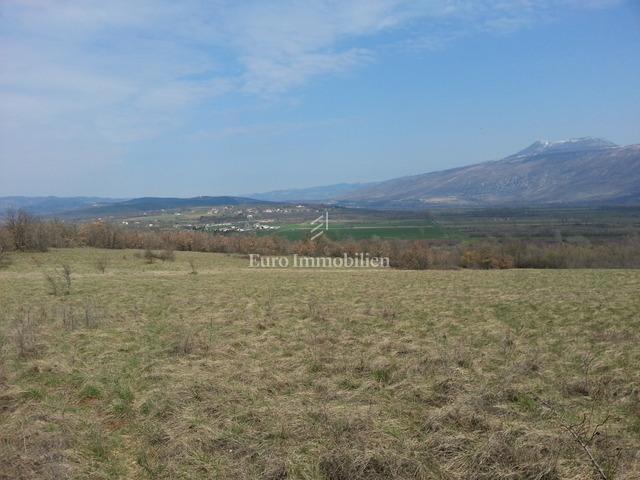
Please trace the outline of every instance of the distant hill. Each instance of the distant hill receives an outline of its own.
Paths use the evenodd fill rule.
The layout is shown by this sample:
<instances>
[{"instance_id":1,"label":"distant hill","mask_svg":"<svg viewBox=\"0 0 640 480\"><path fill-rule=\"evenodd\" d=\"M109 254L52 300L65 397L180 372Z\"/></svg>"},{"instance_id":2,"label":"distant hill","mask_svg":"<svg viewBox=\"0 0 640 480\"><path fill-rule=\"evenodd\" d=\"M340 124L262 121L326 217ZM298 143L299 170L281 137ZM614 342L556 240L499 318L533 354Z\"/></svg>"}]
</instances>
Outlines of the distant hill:
<instances>
[{"instance_id":1,"label":"distant hill","mask_svg":"<svg viewBox=\"0 0 640 480\"><path fill-rule=\"evenodd\" d=\"M110 204L72 210L63 213L62 216L75 218L90 217L100 217L133 215L168 210L203 207L242 205L270 204L271 202L244 197L226 196L218 196L214 197L206 196L200 196L198 197L185 198L165 197L145 197L137 198Z\"/></svg>"},{"instance_id":2,"label":"distant hill","mask_svg":"<svg viewBox=\"0 0 640 480\"><path fill-rule=\"evenodd\" d=\"M250 194L249 197L268 201L279 202L330 202L334 201L338 198L361 189L375 185L375 183L340 183L324 186L319 186L306 188L279 190L262 193Z\"/></svg>"},{"instance_id":3,"label":"distant hill","mask_svg":"<svg viewBox=\"0 0 640 480\"><path fill-rule=\"evenodd\" d=\"M52 215L66 211L82 208L102 206L124 201L126 199L121 199L97 197L61 197L51 196L39 197L17 196L0 197L0 216L8 209L23 209L33 214L40 215Z\"/></svg>"},{"instance_id":4,"label":"distant hill","mask_svg":"<svg viewBox=\"0 0 640 480\"><path fill-rule=\"evenodd\" d=\"M417 209L440 206L457 207L490 207L571 205L580 206L607 205L640 205L640 144L622 147L603 139L587 137L554 142L538 141L507 158L462 167L374 183L343 183L316 187L275 191L253 194L248 197L226 196L181 198L169 197L145 197L126 200L96 197L0 197L0 214L9 208L23 208L34 214L75 218L128 216L165 210L228 205L248 205L303 202L334 203L345 206L391 209Z\"/></svg>"},{"instance_id":5,"label":"distant hill","mask_svg":"<svg viewBox=\"0 0 640 480\"><path fill-rule=\"evenodd\" d=\"M621 147L602 139L588 137L555 142L538 141L518 153L497 161L491 161L453 169L394 179L352 192L341 197L342 203L374 207L415 208L429 206L467 206L582 205L608 204L615 205L640 205L640 145Z\"/></svg>"},{"instance_id":6,"label":"distant hill","mask_svg":"<svg viewBox=\"0 0 640 480\"><path fill-rule=\"evenodd\" d=\"M137 210L157 210L206 206L234 205L264 203L270 203L264 201L251 198L231 196L199 196L197 197L184 198L162 197L142 197L120 202L111 206L122 210L126 209Z\"/></svg>"}]
</instances>

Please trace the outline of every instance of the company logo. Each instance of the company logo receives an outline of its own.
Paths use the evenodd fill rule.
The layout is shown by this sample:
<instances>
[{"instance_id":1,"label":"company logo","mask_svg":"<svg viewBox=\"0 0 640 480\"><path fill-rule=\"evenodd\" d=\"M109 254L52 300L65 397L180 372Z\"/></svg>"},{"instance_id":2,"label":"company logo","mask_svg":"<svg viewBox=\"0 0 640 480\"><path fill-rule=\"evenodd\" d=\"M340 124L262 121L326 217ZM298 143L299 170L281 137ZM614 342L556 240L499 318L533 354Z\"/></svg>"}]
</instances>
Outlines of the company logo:
<instances>
[{"instance_id":1,"label":"company logo","mask_svg":"<svg viewBox=\"0 0 640 480\"><path fill-rule=\"evenodd\" d=\"M311 231L311 236L310 240L312 241L321 236L329 229L329 220L328 211L325 210L324 214L320 216L311 222L310 223L315 226Z\"/></svg>"},{"instance_id":2,"label":"company logo","mask_svg":"<svg viewBox=\"0 0 640 480\"><path fill-rule=\"evenodd\" d=\"M344 268L348 269L357 268L386 268L390 267L390 262L388 257L380 257L370 256L369 253L356 253L351 255L344 253L340 256L325 257L303 256L296 254L289 256L264 256L253 253L249 255L249 268ZM310 232L310 240L313 241L326 233L329 229L329 216L327 210L323 214L309 223L314 226Z\"/></svg>"}]
</instances>

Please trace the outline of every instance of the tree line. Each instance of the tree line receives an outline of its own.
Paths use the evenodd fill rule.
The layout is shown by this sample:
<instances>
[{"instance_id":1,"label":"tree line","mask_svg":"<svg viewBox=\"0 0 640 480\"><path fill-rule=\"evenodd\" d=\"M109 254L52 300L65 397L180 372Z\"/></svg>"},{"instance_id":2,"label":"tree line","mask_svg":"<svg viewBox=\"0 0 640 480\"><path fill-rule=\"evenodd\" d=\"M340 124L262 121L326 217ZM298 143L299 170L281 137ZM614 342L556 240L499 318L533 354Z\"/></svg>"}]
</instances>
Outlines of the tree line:
<instances>
[{"instance_id":1,"label":"tree line","mask_svg":"<svg viewBox=\"0 0 640 480\"><path fill-rule=\"evenodd\" d=\"M567 242L562 240L482 239L460 241L450 240L352 239L337 241L322 237L315 241L291 241L277 235L261 236L250 234L219 234L195 231L172 230L168 231L143 231L106 222L94 222L70 224L54 220L43 220L22 210L9 210L0 226L0 266L7 263L7 255L13 251L45 251L50 248L91 247L96 248L210 252L240 254L281 255L294 254L312 256L354 256L361 253L389 258L391 267L403 269L438 269L461 268L489 269L529 268L640 268L640 239L637 235L618 240Z\"/></svg>"}]
</instances>

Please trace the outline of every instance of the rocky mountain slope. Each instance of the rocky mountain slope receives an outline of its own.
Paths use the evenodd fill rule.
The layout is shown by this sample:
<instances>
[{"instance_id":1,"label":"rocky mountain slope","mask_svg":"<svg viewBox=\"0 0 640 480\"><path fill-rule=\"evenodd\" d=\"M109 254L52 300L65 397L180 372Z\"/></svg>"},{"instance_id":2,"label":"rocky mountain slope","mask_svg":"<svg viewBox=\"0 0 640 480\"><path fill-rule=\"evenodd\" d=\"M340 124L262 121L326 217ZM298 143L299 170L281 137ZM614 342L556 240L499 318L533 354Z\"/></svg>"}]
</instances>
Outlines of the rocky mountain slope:
<instances>
[{"instance_id":1,"label":"rocky mountain slope","mask_svg":"<svg viewBox=\"0 0 640 480\"><path fill-rule=\"evenodd\" d=\"M582 138L555 142L539 141L519 152L506 158L453 169L394 179L355 191L340 198L345 203L373 206L398 207L445 206L551 205L556 204L586 205L597 204L614 204L619 205L640 204L640 144L621 147L602 139Z\"/></svg>"}]
</instances>

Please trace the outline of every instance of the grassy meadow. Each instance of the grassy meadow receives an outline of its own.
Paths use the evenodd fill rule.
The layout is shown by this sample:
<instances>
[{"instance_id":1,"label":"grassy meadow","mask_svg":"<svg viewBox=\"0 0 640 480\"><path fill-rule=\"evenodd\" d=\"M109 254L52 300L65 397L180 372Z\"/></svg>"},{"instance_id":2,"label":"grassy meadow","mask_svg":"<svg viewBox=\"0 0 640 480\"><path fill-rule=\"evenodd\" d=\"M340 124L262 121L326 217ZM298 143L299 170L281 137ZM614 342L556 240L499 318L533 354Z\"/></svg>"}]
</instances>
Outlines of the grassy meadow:
<instances>
[{"instance_id":1,"label":"grassy meadow","mask_svg":"<svg viewBox=\"0 0 640 480\"><path fill-rule=\"evenodd\" d=\"M364 220L360 222L332 222L325 235L332 240L337 241L352 239L359 240L375 238L388 239L418 240L423 239L460 239L464 237L452 229L444 229L431 220L411 220L368 221ZM311 235L311 230L314 226L309 223L281 225L274 233L292 241L308 239ZM259 232L263 235L275 234L271 231Z\"/></svg>"},{"instance_id":2,"label":"grassy meadow","mask_svg":"<svg viewBox=\"0 0 640 480\"><path fill-rule=\"evenodd\" d=\"M246 257L177 251L175 260L147 262L137 251L84 249L12 254L12 264L0 271L0 479L68 478L254 479L599 479L640 479L640 270L532 270L450 271L250 269Z\"/></svg>"}]
</instances>

